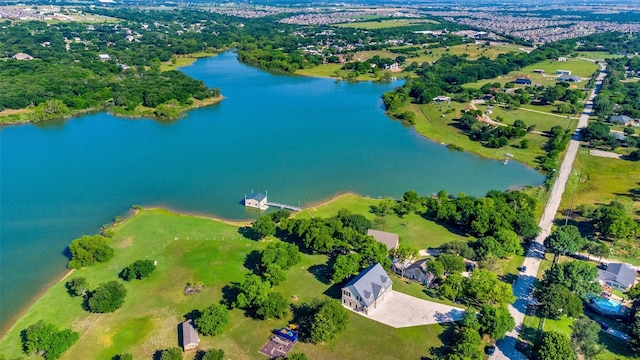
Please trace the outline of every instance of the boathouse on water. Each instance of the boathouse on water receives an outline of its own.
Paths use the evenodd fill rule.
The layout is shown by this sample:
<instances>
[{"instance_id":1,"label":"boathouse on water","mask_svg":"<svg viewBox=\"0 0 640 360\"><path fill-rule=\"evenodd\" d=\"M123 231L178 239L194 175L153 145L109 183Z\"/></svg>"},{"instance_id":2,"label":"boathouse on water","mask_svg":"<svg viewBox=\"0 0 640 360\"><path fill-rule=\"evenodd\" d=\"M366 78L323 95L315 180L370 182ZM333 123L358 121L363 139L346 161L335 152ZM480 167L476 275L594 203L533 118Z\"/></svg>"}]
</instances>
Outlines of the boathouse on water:
<instances>
[{"instance_id":1,"label":"boathouse on water","mask_svg":"<svg viewBox=\"0 0 640 360\"><path fill-rule=\"evenodd\" d=\"M258 193L256 194L251 194L249 197L245 196L244 205L247 207L257 208L262 210L266 210L268 208L267 201L267 196L264 194Z\"/></svg>"}]
</instances>

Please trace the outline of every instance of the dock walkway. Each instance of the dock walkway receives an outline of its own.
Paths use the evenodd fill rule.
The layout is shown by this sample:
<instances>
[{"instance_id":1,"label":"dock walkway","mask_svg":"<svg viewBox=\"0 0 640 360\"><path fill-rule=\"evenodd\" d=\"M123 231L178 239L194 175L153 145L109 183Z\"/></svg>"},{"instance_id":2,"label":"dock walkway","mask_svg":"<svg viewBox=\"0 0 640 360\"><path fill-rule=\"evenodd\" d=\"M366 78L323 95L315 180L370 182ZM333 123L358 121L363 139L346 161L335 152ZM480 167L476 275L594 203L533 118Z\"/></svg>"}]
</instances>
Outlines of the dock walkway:
<instances>
[{"instance_id":1,"label":"dock walkway","mask_svg":"<svg viewBox=\"0 0 640 360\"><path fill-rule=\"evenodd\" d=\"M298 207L291 205L273 202L267 202L266 205L269 206L280 207L278 208L285 209L295 211L299 211L303 210L299 207Z\"/></svg>"}]
</instances>

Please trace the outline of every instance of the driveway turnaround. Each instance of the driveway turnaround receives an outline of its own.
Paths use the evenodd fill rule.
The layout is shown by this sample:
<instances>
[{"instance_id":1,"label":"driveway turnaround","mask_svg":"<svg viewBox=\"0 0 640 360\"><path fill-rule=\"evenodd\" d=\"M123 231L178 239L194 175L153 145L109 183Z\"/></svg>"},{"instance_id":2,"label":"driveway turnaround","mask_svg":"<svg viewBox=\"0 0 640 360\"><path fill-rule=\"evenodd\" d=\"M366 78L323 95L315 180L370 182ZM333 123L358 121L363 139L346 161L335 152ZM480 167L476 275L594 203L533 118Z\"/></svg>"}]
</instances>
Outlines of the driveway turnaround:
<instances>
[{"instance_id":1,"label":"driveway turnaround","mask_svg":"<svg viewBox=\"0 0 640 360\"><path fill-rule=\"evenodd\" d=\"M381 323L397 328L427 325L461 320L464 309L425 300L401 293L392 290L389 294L385 295L383 301L379 303L375 309L370 309L368 315L363 313L352 310L361 315Z\"/></svg>"}]
</instances>

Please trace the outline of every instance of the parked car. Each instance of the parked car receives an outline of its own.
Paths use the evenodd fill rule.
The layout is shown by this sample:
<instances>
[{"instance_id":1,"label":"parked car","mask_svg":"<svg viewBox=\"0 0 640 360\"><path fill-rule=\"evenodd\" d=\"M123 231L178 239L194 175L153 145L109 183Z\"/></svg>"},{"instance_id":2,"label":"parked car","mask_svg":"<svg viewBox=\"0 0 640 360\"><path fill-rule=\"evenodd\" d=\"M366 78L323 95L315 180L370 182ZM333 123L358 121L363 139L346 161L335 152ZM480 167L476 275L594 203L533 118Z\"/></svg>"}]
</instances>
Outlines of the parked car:
<instances>
[{"instance_id":1,"label":"parked car","mask_svg":"<svg viewBox=\"0 0 640 360\"><path fill-rule=\"evenodd\" d=\"M495 345L490 345L492 346L488 346L485 348L485 352L489 355L490 355L494 354L496 347Z\"/></svg>"},{"instance_id":2,"label":"parked car","mask_svg":"<svg viewBox=\"0 0 640 360\"><path fill-rule=\"evenodd\" d=\"M519 269L519 271L524 272L526 272L527 268L526 266L521 266Z\"/></svg>"},{"instance_id":3,"label":"parked car","mask_svg":"<svg viewBox=\"0 0 640 360\"><path fill-rule=\"evenodd\" d=\"M597 320L599 321L596 321L600 326L602 330L606 330L605 331L609 329L609 326L605 323L601 321Z\"/></svg>"}]
</instances>

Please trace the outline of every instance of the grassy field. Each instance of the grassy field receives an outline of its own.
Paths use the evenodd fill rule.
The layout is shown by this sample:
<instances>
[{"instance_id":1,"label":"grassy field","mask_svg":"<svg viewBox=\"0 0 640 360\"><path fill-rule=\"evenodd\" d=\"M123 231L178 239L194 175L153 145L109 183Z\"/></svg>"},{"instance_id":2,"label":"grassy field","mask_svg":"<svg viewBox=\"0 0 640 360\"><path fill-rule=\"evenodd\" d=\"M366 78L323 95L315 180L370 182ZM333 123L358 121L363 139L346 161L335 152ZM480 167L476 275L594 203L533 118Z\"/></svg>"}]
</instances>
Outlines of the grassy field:
<instances>
[{"instance_id":1,"label":"grassy field","mask_svg":"<svg viewBox=\"0 0 640 360\"><path fill-rule=\"evenodd\" d=\"M434 20L424 19L392 19L390 20L367 21L363 22L353 22L340 24L336 24L335 26L345 28L353 28L369 30L398 27L415 26L425 24L439 24L439 22Z\"/></svg>"},{"instance_id":2,"label":"grassy field","mask_svg":"<svg viewBox=\"0 0 640 360\"><path fill-rule=\"evenodd\" d=\"M506 75L491 79L481 80L477 82L464 84L463 86L469 88L481 88L484 84L497 82L503 84L514 81L520 77L527 77L531 79L534 84L539 84L547 86L555 84L556 70L569 70L574 75L584 78L590 78L593 73L599 68L596 63L584 60L571 58L566 62L559 62L555 60L546 60L523 68L512 72ZM534 69L544 70L546 75L534 73ZM584 81L577 85L585 85Z\"/></svg>"},{"instance_id":3,"label":"grassy field","mask_svg":"<svg viewBox=\"0 0 640 360\"><path fill-rule=\"evenodd\" d=\"M103 281L117 280L118 271L138 259L158 260L158 268L150 278L125 284L128 293L125 305L113 314L90 314L81 309L81 299L71 297L66 293L63 280L52 286L9 331L0 342L1 352L11 358L21 355L19 336L21 330L40 319L53 323L62 328L70 327L81 334L79 342L64 354L63 359L110 359L118 353L129 352L136 358L149 358L157 350L178 345L176 338L176 327L186 314L195 309L201 309L222 299L222 288L231 282L240 281L252 266L253 252L263 249L269 241L259 243L240 236L238 227L210 219L172 214L164 210L144 210L129 220L116 226L116 234L112 241L117 253L110 262L74 272L70 277L79 276L85 277L93 288ZM350 322L346 331L336 340L320 345L299 343L294 351L303 351L312 359L359 358L394 359L419 359L428 354L429 348L442 346L444 328L438 325L393 329L350 312ZM286 324L287 320L257 321L244 316L241 310L232 310L230 324L224 334L216 337L202 337L200 348L224 348L227 357L235 359L264 359L257 351L269 337L271 330ZM326 256L304 254L301 263L288 271L287 280L275 289L293 301L306 302L313 298L335 294L337 289L326 283ZM441 243L447 234L446 230L425 221L423 230L406 230L402 237L425 246ZM367 213L373 201L347 196L326 206L311 210L298 216L335 214L334 209L346 207ZM186 296L182 293L185 282L202 281L206 287L199 295ZM399 289L420 297L429 298L418 284L398 284ZM413 228L405 223L392 226ZM412 238L432 234L430 238ZM460 238L449 234L450 239Z\"/></svg>"},{"instance_id":4,"label":"grassy field","mask_svg":"<svg viewBox=\"0 0 640 360\"><path fill-rule=\"evenodd\" d=\"M425 249L431 247L437 247L444 243L452 241L470 241L475 239L468 236L460 235L450 231L445 227L414 214L410 214L402 218L393 215L385 216L386 226L383 230L399 234L401 244L405 244L420 249ZM361 214L372 220L375 216L369 212L370 207L375 204L380 200L372 199L365 199L356 195L346 194L318 208L305 209L295 217L299 218L324 217L334 216L341 209L347 209L354 213Z\"/></svg>"},{"instance_id":5,"label":"grassy field","mask_svg":"<svg viewBox=\"0 0 640 360\"><path fill-rule=\"evenodd\" d=\"M578 51L578 56L581 57L598 61L601 61L607 58L620 58L625 56L623 55L611 54L607 52L603 51Z\"/></svg>"},{"instance_id":6,"label":"grassy field","mask_svg":"<svg viewBox=\"0 0 640 360\"><path fill-rule=\"evenodd\" d=\"M420 63L427 62L432 63L436 61L445 54L460 56L466 53L468 60L474 60L483 56L494 60L498 55L513 52L521 52L518 45L510 44L490 45L462 44L443 48L429 49L423 50L429 53L416 57L408 58L406 62L416 62Z\"/></svg>"},{"instance_id":7,"label":"grassy field","mask_svg":"<svg viewBox=\"0 0 640 360\"><path fill-rule=\"evenodd\" d=\"M544 114L537 112L538 111L548 112L549 107L545 106L538 107L534 105L530 105L525 108L535 111L530 111L519 109L508 110L498 106L493 106L492 109L491 119L496 120L499 115L503 119L503 123L512 125L517 119L524 121L528 126L532 125L536 125L535 131L547 131L556 125L574 130L577 126L577 120L573 119L567 119L566 116L558 116L550 113ZM479 104L477 108L485 112L488 106Z\"/></svg>"},{"instance_id":8,"label":"grassy field","mask_svg":"<svg viewBox=\"0 0 640 360\"><path fill-rule=\"evenodd\" d=\"M507 153L514 155L514 159L532 167L538 167L536 157L544 154L540 147L546 142L546 138L541 135L531 133L527 134L525 138L529 140L529 149L521 149L515 146L509 145L499 149L494 149L483 146L481 143L470 140L467 135L455 126L455 120L461 116L460 112L466 105L452 102L450 105L435 104L415 105L409 105L408 109L412 110L416 114L415 127L416 131L428 138L444 144L454 144L461 147L465 150L479 155L485 157L499 160L503 160ZM449 106L453 109L453 112L445 114ZM523 114L523 119L529 114ZM513 143L515 144L519 143L519 140ZM511 110L515 112L519 110Z\"/></svg>"},{"instance_id":9,"label":"grassy field","mask_svg":"<svg viewBox=\"0 0 640 360\"><path fill-rule=\"evenodd\" d=\"M173 55L172 61L163 63L161 64L160 69L162 71L176 70L177 68L191 65L199 58L216 56L218 54L210 52L200 52L196 53L181 55ZM173 59L175 59L175 64L173 63Z\"/></svg>"}]
</instances>

